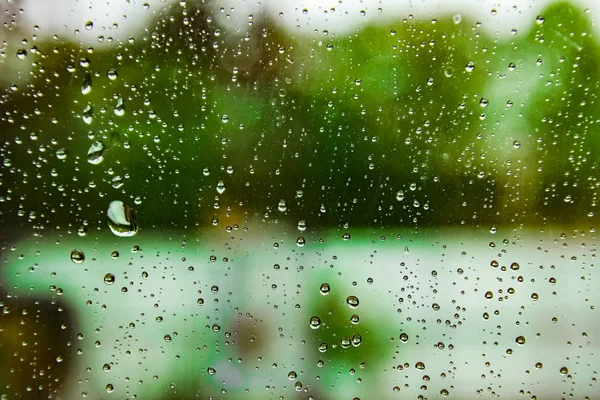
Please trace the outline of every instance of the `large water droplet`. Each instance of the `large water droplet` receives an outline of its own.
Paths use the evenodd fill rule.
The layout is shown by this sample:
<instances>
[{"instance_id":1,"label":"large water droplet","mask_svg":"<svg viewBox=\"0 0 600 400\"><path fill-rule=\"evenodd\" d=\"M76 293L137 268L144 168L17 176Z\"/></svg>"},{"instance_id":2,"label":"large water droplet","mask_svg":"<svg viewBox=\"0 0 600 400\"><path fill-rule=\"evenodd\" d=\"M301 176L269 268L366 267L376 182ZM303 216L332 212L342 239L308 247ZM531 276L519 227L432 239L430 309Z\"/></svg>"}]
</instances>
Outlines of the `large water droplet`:
<instances>
[{"instance_id":1,"label":"large water droplet","mask_svg":"<svg viewBox=\"0 0 600 400\"><path fill-rule=\"evenodd\" d=\"M95 165L101 163L104 159L104 153L106 148L104 144L99 141L95 141L90 147L88 151L87 157L87 161L91 164Z\"/></svg>"},{"instance_id":2,"label":"large water droplet","mask_svg":"<svg viewBox=\"0 0 600 400\"><path fill-rule=\"evenodd\" d=\"M107 210L108 224L110 229L116 236L123 237L129 237L137 234L138 228L133 210L121 201L116 200L111 202Z\"/></svg>"}]
</instances>

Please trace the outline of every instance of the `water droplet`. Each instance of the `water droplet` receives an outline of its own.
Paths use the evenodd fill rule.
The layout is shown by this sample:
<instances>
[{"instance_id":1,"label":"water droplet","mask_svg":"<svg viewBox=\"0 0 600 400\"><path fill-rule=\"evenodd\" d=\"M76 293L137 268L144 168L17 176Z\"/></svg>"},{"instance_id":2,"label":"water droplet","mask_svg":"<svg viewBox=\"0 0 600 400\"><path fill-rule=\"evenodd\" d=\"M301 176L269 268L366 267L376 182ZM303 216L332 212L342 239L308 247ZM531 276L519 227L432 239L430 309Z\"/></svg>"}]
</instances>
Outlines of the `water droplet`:
<instances>
[{"instance_id":1,"label":"water droplet","mask_svg":"<svg viewBox=\"0 0 600 400\"><path fill-rule=\"evenodd\" d=\"M27 51L24 49L18 49L16 53L17 58L23 60L21 59L25 59L27 56Z\"/></svg>"},{"instance_id":2,"label":"water droplet","mask_svg":"<svg viewBox=\"0 0 600 400\"><path fill-rule=\"evenodd\" d=\"M93 27L93 22L91 21L87 21L85 24L85 29L87 30L91 30Z\"/></svg>"},{"instance_id":3,"label":"water droplet","mask_svg":"<svg viewBox=\"0 0 600 400\"><path fill-rule=\"evenodd\" d=\"M221 180L217 183L216 190L219 193L217 194L221 194L226 190L224 182Z\"/></svg>"},{"instance_id":4,"label":"water droplet","mask_svg":"<svg viewBox=\"0 0 600 400\"><path fill-rule=\"evenodd\" d=\"M95 141L90 147L87 154L87 161L91 164L97 165L101 163L104 159L104 153L106 149L105 145L100 141Z\"/></svg>"},{"instance_id":5,"label":"water droplet","mask_svg":"<svg viewBox=\"0 0 600 400\"><path fill-rule=\"evenodd\" d=\"M537 25L541 25L545 22L545 18L543 16L539 15L536 18L536 23Z\"/></svg>"},{"instance_id":6,"label":"water droplet","mask_svg":"<svg viewBox=\"0 0 600 400\"><path fill-rule=\"evenodd\" d=\"M330 290L330 285L327 283L322 283L320 287L320 293L324 296L328 294L329 294Z\"/></svg>"},{"instance_id":7,"label":"water droplet","mask_svg":"<svg viewBox=\"0 0 600 400\"><path fill-rule=\"evenodd\" d=\"M415 364L415 368L420 370L424 370L425 368L425 364L422 362L418 362Z\"/></svg>"},{"instance_id":8,"label":"water droplet","mask_svg":"<svg viewBox=\"0 0 600 400\"><path fill-rule=\"evenodd\" d=\"M350 347L351 342L349 337L344 335L341 339L340 341L340 345L342 348L346 348Z\"/></svg>"},{"instance_id":9,"label":"water droplet","mask_svg":"<svg viewBox=\"0 0 600 400\"><path fill-rule=\"evenodd\" d=\"M285 212L287 209L287 202L285 200L281 199L278 204L278 210L281 212Z\"/></svg>"},{"instance_id":10,"label":"water droplet","mask_svg":"<svg viewBox=\"0 0 600 400\"><path fill-rule=\"evenodd\" d=\"M346 301L349 307L354 309L358 307L359 303L359 299L355 296L351 295L352 296L348 296Z\"/></svg>"},{"instance_id":11,"label":"water droplet","mask_svg":"<svg viewBox=\"0 0 600 400\"><path fill-rule=\"evenodd\" d=\"M465 68L466 72L470 73L475 69L475 65L474 62L470 61L466 64Z\"/></svg>"},{"instance_id":12,"label":"water droplet","mask_svg":"<svg viewBox=\"0 0 600 400\"><path fill-rule=\"evenodd\" d=\"M518 336L517 338L516 336L515 342L520 345L524 345L526 342L526 340L524 336Z\"/></svg>"},{"instance_id":13,"label":"water droplet","mask_svg":"<svg viewBox=\"0 0 600 400\"><path fill-rule=\"evenodd\" d=\"M216 371L214 367L210 366L211 367L208 367L207 371L210 376L211 374L211 376L216 374Z\"/></svg>"},{"instance_id":14,"label":"water droplet","mask_svg":"<svg viewBox=\"0 0 600 400\"><path fill-rule=\"evenodd\" d=\"M520 265L516 262L512 262L510 266L511 270L516 271L520 269Z\"/></svg>"},{"instance_id":15,"label":"water droplet","mask_svg":"<svg viewBox=\"0 0 600 400\"><path fill-rule=\"evenodd\" d=\"M497 230L497 227L494 225L493 224L490 228L490 233L495 234L496 234Z\"/></svg>"},{"instance_id":16,"label":"water droplet","mask_svg":"<svg viewBox=\"0 0 600 400\"><path fill-rule=\"evenodd\" d=\"M114 386L110 383L106 385L106 392L108 393L112 393L114 390Z\"/></svg>"},{"instance_id":17,"label":"water droplet","mask_svg":"<svg viewBox=\"0 0 600 400\"><path fill-rule=\"evenodd\" d=\"M300 220L299 222L298 220L297 227L298 231L303 232L305 231L307 226L306 225L306 221L304 220Z\"/></svg>"},{"instance_id":18,"label":"water droplet","mask_svg":"<svg viewBox=\"0 0 600 400\"><path fill-rule=\"evenodd\" d=\"M304 237L300 236L299 236L296 241L296 243L298 247L302 247L304 246L306 242Z\"/></svg>"},{"instance_id":19,"label":"water droplet","mask_svg":"<svg viewBox=\"0 0 600 400\"><path fill-rule=\"evenodd\" d=\"M164 341L168 343L170 343L172 341L172 337L168 334L164 335Z\"/></svg>"},{"instance_id":20,"label":"water droplet","mask_svg":"<svg viewBox=\"0 0 600 400\"><path fill-rule=\"evenodd\" d=\"M111 181L111 186L116 189L121 188L124 184L123 178L121 176L117 175L118 176L114 176Z\"/></svg>"},{"instance_id":21,"label":"water droplet","mask_svg":"<svg viewBox=\"0 0 600 400\"><path fill-rule=\"evenodd\" d=\"M353 314L350 318L351 323L356 324L358 324L360 320L359 316L357 314Z\"/></svg>"},{"instance_id":22,"label":"water droplet","mask_svg":"<svg viewBox=\"0 0 600 400\"><path fill-rule=\"evenodd\" d=\"M91 74L87 71L82 82L81 92L85 95L90 93L92 89L92 81Z\"/></svg>"},{"instance_id":23,"label":"water droplet","mask_svg":"<svg viewBox=\"0 0 600 400\"><path fill-rule=\"evenodd\" d=\"M440 309L440 308L439 304L435 303L432 304L432 309L435 311L439 311Z\"/></svg>"},{"instance_id":24,"label":"water droplet","mask_svg":"<svg viewBox=\"0 0 600 400\"><path fill-rule=\"evenodd\" d=\"M513 142L513 146L515 149L519 149L521 147L521 143L519 141L515 141Z\"/></svg>"},{"instance_id":25,"label":"water droplet","mask_svg":"<svg viewBox=\"0 0 600 400\"><path fill-rule=\"evenodd\" d=\"M116 236L123 237L129 237L134 235L138 232L138 228L133 210L121 201L115 200L110 203L107 211L108 223L110 229Z\"/></svg>"},{"instance_id":26,"label":"water droplet","mask_svg":"<svg viewBox=\"0 0 600 400\"><path fill-rule=\"evenodd\" d=\"M91 105L87 105L84 109L82 114L82 118L85 123L89 125L92 123L93 119L93 109Z\"/></svg>"},{"instance_id":27,"label":"water droplet","mask_svg":"<svg viewBox=\"0 0 600 400\"><path fill-rule=\"evenodd\" d=\"M485 298L488 299L488 300L493 298L493 293L491 291L487 291L485 294Z\"/></svg>"},{"instance_id":28,"label":"water droplet","mask_svg":"<svg viewBox=\"0 0 600 400\"><path fill-rule=\"evenodd\" d=\"M405 197L404 192L403 190L399 190L396 194L396 200L399 201L403 201Z\"/></svg>"},{"instance_id":29,"label":"water droplet","mask_svg":"<svg viewBox=\"0 0 600 400\"><path fill-rule=\"evenodd\" d=\"M347 241L351 239L351 237L350 233L347 233L347 232L343 234L342 237L344 241Z\"/></svg>"},{"instance_id":30,"label":"water droplet","mask_svg":"<svg viewBox=\"0 0 600 400\"><path fill-rule=\"evenodd\" d=\"M107 77L111 80L113 81L117 79L118 75L117 71L114 69L109 69L107 72Z\"/></svg>"},{"instance_id":31,"label":"water droplet","mask_svg":"<svg viewBox=\"0 0 600 400\"><path fill-rule=\"evenodd\" d=\"M320 318L316 316L312 316L310 319L310 327L313 329L317 329L320 327L321 323L321 322Z\"/></svg>"},{"instance_id":32,"label":"water droplet","mask_svg":"<svg viewBox=\"0 0 600 400\"><path fill-rule=\"evenodd\" d=\"M561 375L567 375L568 373L569 372L567 367L561 367L559 372L560 372Z\"/></svg>"},{"instance_id":33,"label":"water droplet","mask_svg":"<svg viewBox=\"0 0 600 400\"><path fill-rule=\"evenodd\" d=\"M409 338L407 334L406 333L402 333L399 338L400 338L401 342L405 343L407 342Z\"/></svg>"},{"instance_id":34,"label":"water droplet","mask_svg":"<svg viewBox=\"0 0 600 400\"><path fill-rule=\"evenodd\" d=\"M71 261L77 264L80 264L84 262L85 260L85 255L82 250L77 249L73 249L70 254Z\"/></svg>"},{"instance_id":35,"label":"water droplet","mask_svg":"<svg viewBox=\"0 0 600 400\"><path fill-rule=\"evenodd\" d=\"M354 336L353 334L352 340L351 342L353 347L357 347L361 344L362 340L362 338L360 334L355 334Z\"/></svg>"},{"instance_id":36,"label":"water droplet","mask_svg":"<svg viewBox=\"0 0 600 400\"><path fill-rule=\"evenodd\" d=\"M488 106L489 105L489 101L487 99L483 98L481 98L479 103L482 108L484 108Z\"/></svg>"},{"instance_id":37,"label":"water droplet","mask_svg":"<svg viewBox=\"0 0 600 400\"><path fill-rule=\"evenodd\" d=\"M56 151L56 155L57 159L62 160L66 159L67 157L68 152L67 151L65 148L61 148Z\"/></svg>"},{"instance_id":38,"label":"water droplet","mask_svg":"<svg viewBox=\"0 0 600 400\"><path fill-rule=\"evenodd\" d=\"M111 273L107 273L104 277L104 283L107 285L112 285L115 281L115 276Z\"/></svg>"},{"instance_id":39,"label":"water droplet","mask_svg":"<svg viewBox=\"0 0 600 400\"><path fill-rule=\"evenodd\" d=\"M118 99L114 109L114 114L118 116L123 116L125 113L125 107L124 100L122 97L118 98Z\"/></svg>"},{"instance_id":40,"label":"water droplet","mask_svg":"<svg viewBox=\"0 0 600 400\"><path fill-rule=\"evenodd\" d=\"M536 370L537 369L541 369L543 368L543 364L541 362L537 362L535 365Z\"/></svg>"},{"instance_id":41,"label":"water droplet","mask_svg":"<svg viewBox=\"0 0 600 400\"><path fill-rule=\"evenodd\" d=\"M288 378L291 380L295 380L297 377L297 373L294 371L290 371L288 374Z\"/></svg>"},{"instance_id":42,"label":"water droplet","mask_svg":"<svg viewBox=\"0 0 600 400\"><path fill-rule=\"evenodd\" d=\"M453 16L453 20L455 24L460 24L462 20L462 15L460 14L456 14Z\"/></svg>"}]
</instances>

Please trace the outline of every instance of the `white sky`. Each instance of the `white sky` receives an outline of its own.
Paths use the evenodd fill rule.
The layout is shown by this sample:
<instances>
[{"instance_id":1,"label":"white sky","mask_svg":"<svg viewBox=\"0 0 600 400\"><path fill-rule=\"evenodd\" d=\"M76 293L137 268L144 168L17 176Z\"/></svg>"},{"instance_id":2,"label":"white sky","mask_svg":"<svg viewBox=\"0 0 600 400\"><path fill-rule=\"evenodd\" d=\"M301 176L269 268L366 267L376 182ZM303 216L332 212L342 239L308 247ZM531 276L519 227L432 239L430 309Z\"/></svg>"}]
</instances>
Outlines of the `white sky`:
<instances>
[{"instance_id":1,"label":"white sky","mask_svg":"<svg viewBox=\"0 0 600 400\"><path fill-rule=\"evenodd\" d=\"M418 18L425 19L460 13L464 18L469 16L483 23L482 28L502 36L510 35L510 29L522 30L532 26L537 15L556 0L513 0L506 2L486 0L316 0L294 1L225 0L210 2L215 11L215 17L228 24L231 32L240 29L245 33L248 15L252 14L255 22L268 15L290 30L306 33L328 30L330 34L339 34L352 30L364 23L405 17L411 14ZM99 46L97 39L98 35L111 36L117 40L125 40L146 24L159 11L168 4L180 0L22 0L23 13L19 18L20 31L25 33L35 25L41 27L37 35L57 35L83 44L92 43ZM582 9L589 9L592 20L600 9L600 0L572 0ZM93 29L85 30L86 21L93 21ZM497 9L496 15L492 15L491 9ZM114 22L118 24L118 28L113 27ZM186 0L190 3L199 0ZM218 12L223 6L224 12ZM80 32L75 35L76 28ZM144 7L145 2L150 8Z\"/></svg>"}]
</instances>

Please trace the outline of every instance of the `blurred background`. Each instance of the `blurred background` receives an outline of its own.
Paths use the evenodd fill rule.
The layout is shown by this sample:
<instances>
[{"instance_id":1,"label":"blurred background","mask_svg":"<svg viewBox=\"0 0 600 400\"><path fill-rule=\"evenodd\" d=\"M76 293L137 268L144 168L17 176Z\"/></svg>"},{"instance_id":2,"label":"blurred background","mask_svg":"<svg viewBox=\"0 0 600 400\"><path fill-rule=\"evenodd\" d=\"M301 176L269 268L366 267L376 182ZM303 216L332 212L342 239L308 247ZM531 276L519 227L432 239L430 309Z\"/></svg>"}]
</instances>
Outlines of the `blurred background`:
<instances>
[{"instance_id":1,"label":"blurred background","mask_svg":"<svg viewBox=\"0 0 600 400\"><path fill-rule=\"evenodd\" d=\"M595 17L600 5L593 1L521 1L499 4L489 1L360 2L114 1L4 0L1 4L0 91L0 305L0 360L6 371L0 379L1 398L281 399L510 398L600 398L597 382L598 321L595 259L600 141L597 137L600 51Z\"/></svg>"}]
</instances>

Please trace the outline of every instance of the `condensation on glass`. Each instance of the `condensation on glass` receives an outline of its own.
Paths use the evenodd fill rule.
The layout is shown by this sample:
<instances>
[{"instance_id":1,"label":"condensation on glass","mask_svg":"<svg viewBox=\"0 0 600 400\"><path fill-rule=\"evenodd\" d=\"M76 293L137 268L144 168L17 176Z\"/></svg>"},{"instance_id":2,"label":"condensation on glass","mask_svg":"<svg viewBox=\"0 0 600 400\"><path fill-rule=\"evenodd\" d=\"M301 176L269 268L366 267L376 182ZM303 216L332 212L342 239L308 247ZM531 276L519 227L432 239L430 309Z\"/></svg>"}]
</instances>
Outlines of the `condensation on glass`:
<instances>
[{"instance_id":1,"label":"condensation on glass","mask_svg":"<svg viewBox=\"0 0 600 400\"><path fill-rule=\"evenodd\" d=\"M453 398L598 399L598 270L596 266L600 154L599 121L600 44L595 3L518 1L500 5L491 1L357 2L110 1L6 0L0 2L0 309L0 398L71 399L424 399Z\"/></svg>"}]
</instances>

